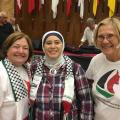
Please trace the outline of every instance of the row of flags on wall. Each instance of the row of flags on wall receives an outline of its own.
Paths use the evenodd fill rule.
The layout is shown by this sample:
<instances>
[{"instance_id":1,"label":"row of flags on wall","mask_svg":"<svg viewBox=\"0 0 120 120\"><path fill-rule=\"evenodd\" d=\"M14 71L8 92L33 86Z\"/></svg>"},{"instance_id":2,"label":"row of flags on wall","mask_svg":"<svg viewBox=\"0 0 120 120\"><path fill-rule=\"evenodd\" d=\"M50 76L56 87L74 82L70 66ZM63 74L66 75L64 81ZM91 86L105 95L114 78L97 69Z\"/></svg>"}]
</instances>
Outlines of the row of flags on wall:
<instances>
[{"instance_id":1,"label":"row of flags on wall","mask_svg":"<svg viewBox=\"0 0 120 120\"><path fill-rule=\"evenodd\" d=\"M22 8L22 7L24 0L16 0L16 14L19 14ZM35 8L35 0L28 0L28 13L32 13L32 12ZM44 0L38 0L38 10L42 9L41 8L41 5L44 4Z\"/></svg>"},{"instance_id":2,"label":"row of flags on wall","mask_svg":"<svg viewBox=\"0 0 120 120\"><path fill-rule=\"evenodd\" d=\"M108 4L107 4L109 8L109 17L112 17L114 15L115 9L116 0L108 0ZM93 13L95 17L96 15L97 7L98 7L100 0L93 0Z\"/></svg>"},{"instance_id":3,"label":"row of flags on wall","mask_svg":"<svg viewBox=\"0 0 120 120\"><path fill-rule=\"evenodd\" d=\"M114 14L115 10L115 6L116 0L108 0L108 4L107 4L109 8L109 17L112 17ZM59 0L52 0L51 4L51 8L53 12L53 18L56 18L57 14L57 7L59 3ZM35 0L28 0L28 12L30 15L35 8ZM84 12L84 0L78 0L78 4L77 4L80 9L80 17L83 18ZM64 0L62 1L66 1L66 15L69 16L71 9L72 4L72 0ZM19 13L22 7L22 5L24 1L25 0L16 0L16 14L20 14ZM100 0L93 0L93 12L94 16L96 16L96 12L99 4L100 2ZM40 12L41 6L45 4L45 1L43 0L38 0L38 9ZM89 1L90 3L90 0Z\"/></svg>"}]
</instances>

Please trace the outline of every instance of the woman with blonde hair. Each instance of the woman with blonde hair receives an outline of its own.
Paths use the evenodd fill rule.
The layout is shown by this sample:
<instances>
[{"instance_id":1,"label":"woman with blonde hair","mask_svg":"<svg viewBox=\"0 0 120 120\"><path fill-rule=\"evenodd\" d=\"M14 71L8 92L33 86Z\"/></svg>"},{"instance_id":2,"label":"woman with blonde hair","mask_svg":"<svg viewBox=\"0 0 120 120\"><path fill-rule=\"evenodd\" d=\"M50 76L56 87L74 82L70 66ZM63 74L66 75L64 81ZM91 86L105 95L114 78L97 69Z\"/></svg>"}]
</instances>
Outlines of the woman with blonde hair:
<instances>
[{"instance_id":1,"label":"woman with blonde hair","mask_svg":"<svg viewBox=\"0 0 120 120\"><path fill-rule=\"evenodd\" d=\"M101 53L96 55L91 61L89 66L86 72L86 75L89 80L93 82L92 86L92 90L95 103L94 107L95 115L94 120L119 120L120 108L120 20L116 18L112 17L114 18L107 18L99 22L99 23L95 31L94 38L95 45L101 50Z\"/></svg>"}]
</instances>

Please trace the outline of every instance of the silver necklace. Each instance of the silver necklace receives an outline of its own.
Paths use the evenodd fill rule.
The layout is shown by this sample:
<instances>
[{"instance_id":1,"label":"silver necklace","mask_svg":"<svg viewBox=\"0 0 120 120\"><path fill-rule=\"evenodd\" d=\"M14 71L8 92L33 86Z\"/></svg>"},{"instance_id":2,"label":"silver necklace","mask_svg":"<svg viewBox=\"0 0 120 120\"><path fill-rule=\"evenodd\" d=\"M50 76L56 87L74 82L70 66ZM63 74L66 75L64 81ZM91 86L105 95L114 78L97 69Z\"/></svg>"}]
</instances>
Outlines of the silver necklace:
<instances>
[{"instance_id":1,"label":"silver necklace","mask_svg":"<svg viewBox=\"0 0 120 120\"><path fill-rule=\"evenodd\" d=\"M49 72L50 75L55 75L57 72L58 71L54 68L51 68Z\"/></svg>"},{"instance_id":2,"label":"silver necklace","mask_svg":"<svg viewBox=\"0 0 120 120\"><path fill-rule=\"evenodd\" d=\"M51 75L55 75L56 74L58 69L60 68L62 64L55 64L57 65L53 65L55 66L49 69L51 70L49 72Z\"/></svg>"}]
</instances>

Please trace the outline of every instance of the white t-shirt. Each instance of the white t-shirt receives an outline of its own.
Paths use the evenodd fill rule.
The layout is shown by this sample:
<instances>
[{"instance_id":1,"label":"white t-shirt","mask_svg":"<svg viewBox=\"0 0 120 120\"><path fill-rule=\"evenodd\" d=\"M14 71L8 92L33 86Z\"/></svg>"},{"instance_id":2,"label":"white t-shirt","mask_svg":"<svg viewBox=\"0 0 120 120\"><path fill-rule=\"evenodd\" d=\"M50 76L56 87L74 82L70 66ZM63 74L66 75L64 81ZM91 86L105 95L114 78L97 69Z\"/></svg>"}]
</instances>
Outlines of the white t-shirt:
<instances>
[{"instance_id":1,"label":"white t-shirt","mask_svg":"<svg viewBox=\"0 0 120 120\"><path fill-rule=\"evenodd\" d=\"M86 27L84 31L84 33L82 37L81 41L84 42L87 40L88 41L88 45L93 45L93 41L94 43L93 38L94 30L92 30L88 27ZM97 26L98 25L95 25L95 29Z\"/></svg>"},{"instance_id":2,"label":"white t-shirt","mask_svg":"<svg viewBox=\"0 0 120 120\"><path fill-rule=\"evenodd\" d=\"M15 102L11 86L9 78L6 70L3 65L1 61L0 62L0 120L24 120L24 117L25 119L28 115L29 104L28 103L28 96L25 96L27 97L23 99L18 102ZM17 68L18 72L20 71L18 70L23 71L19 74L23 77L25 78L23 79L27 81L28 83L29 81L29 79L27 74L25 70L22 69L24 68ZM25 84L27 83L24 81ZM27 85L24 85L26 86L27 86Z\"/></svg>"},{"instance_id":3,"label":"white t-shirt","mask_svg":"<svg viewBox=\"0 0 120 120\"><path fill-rule=\"evenodd\" d=\"M108 61L103 53L101 53L97 55L92 59L90 64L86 72L86 75L88 79L90 79L94 80L92 88L92 91L95 102L95 107L94 105L95 113L95 119L93 120L120 120L120 61L114 62L112 62Z\"/></svg>"}]
</instances>

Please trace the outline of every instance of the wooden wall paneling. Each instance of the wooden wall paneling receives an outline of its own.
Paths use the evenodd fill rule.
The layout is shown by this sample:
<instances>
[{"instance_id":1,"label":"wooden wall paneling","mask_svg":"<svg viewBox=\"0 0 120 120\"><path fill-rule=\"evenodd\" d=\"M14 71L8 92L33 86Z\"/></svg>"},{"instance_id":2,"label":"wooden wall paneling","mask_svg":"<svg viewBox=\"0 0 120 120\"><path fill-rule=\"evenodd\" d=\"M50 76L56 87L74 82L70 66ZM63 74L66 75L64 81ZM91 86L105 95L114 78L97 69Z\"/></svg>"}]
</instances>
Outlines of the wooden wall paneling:
<instances>
[{"instance_id":1,"label":"wooden wall paneling","mask_svg":"<svg viewBox=\"0 0 120 120\"><path fill-rule=\"evenodd\" d=\"M63 35L67 44L77 47L83 34L84 30L86 26L86 21L88 17L93 17L95 18L96 22L97 23L104 18L108 17L109 15L109 9L107 5L108 1L109 0L102 0L98 1L100 2L98 7L96 16L94 17L93 14L93 0L84 0L84 15L82 20L79 15L80 13L80 11L77 5L78 0L73 0L72 3L72 7L69 16L66 16L66 0L59 0L59 4L57 8L57 15L55 19L53 19L53 14L51 8L51 4L52 0L45 0L45 3L39 12L37 8L30 14L28 14L28 0L24 0L23 3L22 9L19 15L16 16L18 22L22 31L28 34L33 40L36 39L41 39L42 35L46 32L50 30L56 30L60 31ZM120 17L120 0L116 0L117 4L116 7L116 11L114 16ZM38 4L36 3L35 3L36 5ZM16 5L16 0L15 3ZM36 1L38 0L34 0Z\"/></svg>"},{"instance_id":2,"label":"wooden wall paneling","mask_svg":"<svg viewBox=\"0 0 120 120\"><path fill-rule=\"evenodd\" d=\"M66 35L66 42L67 44L72 45L72 41L73 37L72 39L73 35L73 25L74 27L73 22L74 21L70 22L70 28Z\"/></svg>"},{"instance_id":3,"label":"wooden wall paneling","mask_svg":"<svg viewBox=\"0 0 120 120\"><path fill-rule=\"evenodd\" d=\"M120 15L120 0L116 0L116 10L115 14L118 18Z\"/></svg>"},{"instance_id":4,"label":"wooden wall paneling","mask_svg":"<svg viewBox=\"0 0 120 120\"><path fill-rule=\"evenodd\" d=\"M51 30L55 30L55 26L56 20L52 18L54 17L52 17L53 15L51 8L51 3L52 1L50 0L46 0L45 7L46 11L45 9L46 13L45 12L46 16L45 14L46 18L45 16L46 27L46 31L44 32Z\"/></svg>"},{"instance_id":5,"label":"wooden wall paneling","mask_svg":"<svg viewBox=\"0 0 120 120\"><path fill-rule=\"evenodd\" d=\"M97 24L102 18L103 20L104 14L104 5L103 0L100 0L99 3L98 8L97 6L96 16L94 16L94 18Z\"/></svg>"},{"instance_id":6,"label":"wooden wall paneling","mask_svg":"<svg viewBox=\"0 0 120 120\"><path fill-rule=\"evenodd\" d=\"M21 21L22 19L22 26L25 28L21 28L23 29L21 30L27 34L32 38L32 33L33 25L33 21L32 17L33 15L32 14L28 14L28 1L24 1L23 3L21 13L22 11L21 15L22 13L21 17L22 15Z\"/></svg>"},{"instance_id":7,"label":"wooden wall paneling","mask_svg":"<svg viewBox=\"0 0 120 120\"><path fill-rule=\"evenodd\" d=\"M103 13L104 13L102 17L100 15L99 17L101 21L103 18L109 17L109 9L107 5L108 4L108 0L102 0L103 9Z\"/></svg>"},{"instance_id":8,"label":"wooden wall paneling","mask_svg":"<svg viewBox=\"0 0 120 120\"><path fill-rule=\"evenodd\" d=\"M68 24L67 19L63 16L65 15L61 16L58 20L57 18L57 30L63 34L63 35L65 39L65 36L67 32L68 28L67 30L68 26Z\"/></svg>"},{"instance_id":9,"label":"wooden wall paneling","mask_svg":"<svg viewBox=\"0 0 120 120\"><path fill-rule=\"evenodd\" d=\"M56 22L57 30L57 31L61 32L61 33L63 36L66 42L66 36L68 29L68 25L67 18L65 14L65 8L64 1L62 0L60 0L58 7L58 13L56 18L57 24Z\"/></svg>"},{"instance_id":10,"label":"wooden wall paneling","mask_svg":"<svg viewBox=\"0 0 120 120\"><path fill-rule=\"evenodd\" d=\"M68 29L67 27L68 31L67 29L66 43L70 45L73 45L72 40L73 42L73 36L74 32L73 34L74 22L73 23L74 19L75 15L74 17L74 11L75 7L74 4L75 6L74 2L76 1L72 1L72 5L71 10L69 16L65 16L67 17L68 27L67 25ZM66 9L66 6L65 7Z\"/></svg>"},{"instance_id":11,"label":"wooden wall paneling","mask_svg":"<svg viewBox=\"0 0 120 120\"><path fill-rule=\"evenodd\" d=\"M83 17L85 23L87 21L85 20L89 17L93 17L92 8L92 6L93 0L84 0L84 19Z\"/></svg>"},{"instance_id":12,"label":"wooden wall paneling","mask_svg":"<svg viewBox=\"0 0 120 120\"><path fill-rule=\"evenodd\" d=\"M33 39L37 40L35 39L41 39L41 38L43 34L44 28L43 30L44 24L44 20L43 9L43 5L40 10L41 11L36 11L35 13L35 17L33 18L34 20L34 24L32 32L33 36Z\"/></svg>"},{"instance_id":13,"label":"wooden wall paneling","mask_svg":"<svg viewBox=\"0 0 120 120\"><path fill-rule=\"evenodd\" d=\"M76 9L76 5L77 5L75 1L74 0L73 4L71 16L71 20L73 21L71 21L73 24L73 30L72 34L73 32L72 37L72 42L71 40L72 45L78 47L78 46L80 42L79 43L80 39L80 13L79 15Z\"/></svg>"},{"instance_id":14,"label":"wooden wall paneling","mask_svg":"<svg viewBox=\"0 0 120 120\"><path fill-rule=\"evenodd\" d=\"M87 19L89 17L94 17L93 12L93 0L90 0L89 3L89 9L90 7L89 13L90 13L88 17L87 15Z\"/></svg>"},{"instance_id":15,"label":"wooden wall paneling","mask_svg":"<svg viewBox=\"0 0 120 120\"><path fill-rule=\"evenodd\" d=\"M120 1L116 0L116 16L119 16L119 10L118 12L119 8L119 2Z\"/></svg>"},{"instance_id":16,"label":"wooden wall paneling","mask_svg":"<svg viewBox=\"0 0 120 120\"><path fill-rule=\"evenodd\" d=\"M78 15L77 14L74 14L73 18L72 16L72 25L73 23L72 27L73 25L72 30L72 42L71 40L72 45L78 47L78 46L80 42L80 19Z\"/></svg>"}]
</instances>

